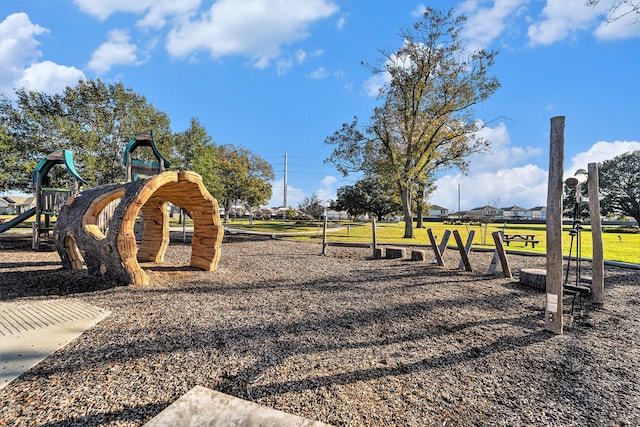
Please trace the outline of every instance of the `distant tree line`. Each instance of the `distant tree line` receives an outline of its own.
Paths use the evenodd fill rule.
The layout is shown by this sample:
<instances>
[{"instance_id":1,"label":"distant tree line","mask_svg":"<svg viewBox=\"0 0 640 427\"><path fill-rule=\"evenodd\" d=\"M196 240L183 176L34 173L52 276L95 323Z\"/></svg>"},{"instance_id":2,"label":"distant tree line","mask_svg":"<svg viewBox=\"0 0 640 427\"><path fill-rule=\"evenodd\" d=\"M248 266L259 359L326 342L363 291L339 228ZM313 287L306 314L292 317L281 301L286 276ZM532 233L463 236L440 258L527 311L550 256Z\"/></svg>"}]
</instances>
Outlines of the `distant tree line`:
<instances>
[{"instance_id":1,"label":"distant tree line","mask_svg":"<svg viewBox=\"0 0 640 427\"><path fill-rule=\"evenodd\" d=\"M147 101L145 97L120 83L105 83L99 80L82 80L74 87L67 87L62 94L50 94L38 91L16 90L15 100L3 95L0 100L0 189L32 191L31 174L40 159L57 150L68 149L73 152L77 169L90 186L124 181L123 151L128 141L136 135L147 130L153 130L157 146L170 163L173 170L191 170L200 174L208 190L228 212L232 204L241 203L248 207L257 207L266 203L272 196L271 181L274 177L272 165L247 149L226 145L217 145L198 120L192 117L189 129L181 132L171 132L169 116ZM57 179L64 180L66 176L62 173Z\"/></svg>"}]
</instances>

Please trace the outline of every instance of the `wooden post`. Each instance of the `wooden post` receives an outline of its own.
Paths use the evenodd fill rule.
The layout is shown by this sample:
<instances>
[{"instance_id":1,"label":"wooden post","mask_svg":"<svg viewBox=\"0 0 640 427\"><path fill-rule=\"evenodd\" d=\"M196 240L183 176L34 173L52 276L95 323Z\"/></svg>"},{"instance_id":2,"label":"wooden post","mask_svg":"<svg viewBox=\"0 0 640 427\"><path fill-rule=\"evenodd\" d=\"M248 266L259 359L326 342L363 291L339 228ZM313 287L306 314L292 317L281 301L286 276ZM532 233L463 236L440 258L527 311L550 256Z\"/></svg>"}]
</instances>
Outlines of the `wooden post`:
<instances>
[{"instance_id":1,"label":"wooden post","mask_svg":"<svg viewBox=\"0 0 640 427\"><path fill-rule=\"evenodd\" d=\"M431 228L428 228L427 231L428 236L433 250L436 258L436 263L441 266L444 267L445 265L443 260L438 246L435 237Z\"/></svg>"},{"instance_id":2,"label":"wooden post","mask_svg":"<svg viewBox=\"0 0 640 427\"><path fill-rule=\"evenodd\" d=\"M588 163L588 177L589 214L591 223L592 243L592 294L593 302L601 305L604 301L604 269L603 242L601 224L601 217L599 199L599 180L597 163Z\"/></svg>"},{"instance_id":3,"label":"wooden post","mask_svg":"<svg viewBox=\"0 0 640 427\"><path fill-rule=\"evenodd\" d=\"M467 240L467 244L463 246L461 237L458 230L454 230L453 232L461 257L461 261L458 268L460 269L464 267L466 271L472 271L472 267L469 260L468 255L469 250L471 245L471 242L473 238L473 230Z\"/></svg>"},{"instance_id":4,"label":"wooden post","mask_svg":"<svg viewBox=\"0 0 640 427\"><path fill-rule=\"evenodd\" d=\"M372 244L373 256L375 259L377 247L376 225L376 222L375 217L372 216Z\"/></svg>"},{"instance_id":5,"label":"wooden post","mask_svg":"<svg viewBox=\"0 0 640 427\"><path fill-rule=\"evenodd\" d=\"M440 254L443 255L447 247L448 241L450 237L451 233L452 232L448 229L444 231L439 248Z\"/></svg>"},{"instance_id":6,"label":"wooden post","mask_svg":"<svg viewBox=\"0 0 640 427\"><path fill-rule=\"evenodd\" d=\"M126 155L126 177L125 182L130 182L133 180L132 167L132 157L131 152L127 152Z\"/></svg>"},{"instance_id":7,"label":"wooden post","mask_svg":"<svg viewBox=\"0 0 640 427\"><path fill-rule=\"evenodd\" d=\"M327 239L327 217L326 210L324 215L323 222L322 241L322 255L325 255L326 251Z\"/></svg>"},{"instance_id":8,"label":"wooden post","mask_svg":"<svg viewBox=\"0 0 640 427\"><path fill-rule=\"evenodd\" d=\"M547 273L546 284L545 329L558 334L563 334L563 279L562 268L563 264L562 243L563 180L564 140L565 116L558 116L551 119L548 182L546 232L546 269Z\"/></svg>"},{"instance_id":9,"label":"wooden post","mask_svg":"<svg viewBox=\"0 0 640 427\"><path fill-rule=\"evenodd\" d=\"M504 247L503 242L502 235L501 231L492 232L492 236L496 247L496 252L498 255L501 262L502 269L504 276L508 278L512 278L512 275Z\"/></svg>"},{"instance_id":10,"label":"wooden post","mask_svg":"<svg viewBox=\"0 0 640 427\"><path fill-rule=\"evenodd\" d=\"M32 249L37 250L39 249L41 218L43 199L41 180L42 180L42 172L38 171L36 175L36 210L35 221L32 225Z\"/></svg>"},{"instance_id":11,"label":"wooden post","mask_svg":"<svg viewBox=\"0 0 640 427\"><path fill-rule=\"evenodd\" d=\"M470 252L471 246L474 238L475 232L475 230L470 230L467 239L466 243L464 247L464 251L467 258L467 263L468 261L468 255ZM467 266L463 258L460 262L458 268L458 269L462 269L464 267L468 271L472 271L471 265L470 264ZM457 230L454 230L454 237L457 232Z\"/></svg>"},{"instance_id":12,"label":"wooden post","mask_svg":"<svg viewBox=\"0 0 640 427\"><path fill-rule=\"evenodd\" d=\"M182 238L183 242L186 242L186 220L187 214L185 209L183 208L181 208L181 212L180 214L183 220L182 223Z\"/></svg>"}]
</instances>

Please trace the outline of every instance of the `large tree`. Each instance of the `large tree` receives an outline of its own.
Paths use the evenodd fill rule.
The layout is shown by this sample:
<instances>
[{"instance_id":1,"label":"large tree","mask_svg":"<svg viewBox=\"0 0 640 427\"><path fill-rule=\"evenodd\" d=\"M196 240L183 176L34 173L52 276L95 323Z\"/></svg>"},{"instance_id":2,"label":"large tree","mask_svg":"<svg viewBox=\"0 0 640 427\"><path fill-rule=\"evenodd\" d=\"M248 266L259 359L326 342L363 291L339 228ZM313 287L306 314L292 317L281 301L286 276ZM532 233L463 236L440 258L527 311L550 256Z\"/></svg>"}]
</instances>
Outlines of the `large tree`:
<instances>
[{"instance_id":1,"label":"large tree","mask_svg":"<svg viewBox=\"0 0 640 427\"><path fill-rule=\"evenodd\" d=\"M325 143L336 146L327 161L332 163L345 175L354 171L379 174L394 183L402 204L405 223L404 238L414 238L412 203L415 184L439 169L456 166L464 171L467 167L466 156L485 150L489 144L476 135L483 123L475 119L473 107L491 96L499 87L497 79L489 74L496 53L483 50L467 53L460 34L466 20L464 16L455 16L453 11L444 12L427 8L422 19L411 28L402 32L403 45L398 51L382 51L383 63L381 67L374 67L373 71L388 76L388 82L380 91L381 105L374 109L368 126L359 126L357 116L351 124L344 124L342 128L326 139Z\"/></svg>"},{"instance_id":2,"label":"large tree","mask_svg":"<svg viewBox=\"0 0 640 427\"><path fill-rule=\"evenodd\" d=\"M322 202L319 198L317 194L313 193L311 197L305 197L300 203L299 201L298 210L306 215L310 218L313 219L322 217L326 208L325 207Z\"/></svg>"},{"instance_id":3,"label":"large tree","mask_svg":"<svg viewBox=\"0 0 640 427\"><path fill-rule=\"evenodd\" d=\"M401 206L396 195L385 186L381 180L375 177L365 177L351 186L345 186L338 188L336 200L331 203L331 208L337 210L345 210L352 216L367 214L374 214L380 220L387 214L399 211Z\"/></svg>"},{"instance_id":4,"label":"large tree","mask_svg":"<svg viewBox=\"0 0 640 427\"><path fill-rule=\"evenodd\" d=\"M616 214L627 215L634 218L640 225L640 150L626 153L609 160L604 161L599 166L599 183L601 199L601 207L604 214Z\"/></svg>"},{"instance_id":5,"label":"large tree","mask_svg":"<svg viewBox=\"0 0 640 427\"><path fill-rule=\"evenodd\" d=\"M153 129L158 140L171 137L169 117L147 102L146 98L120 83L107 84L101 81L81 81L74 87L67 87L63 94L49 94L37 91L17 90L15 100L11 101L6 98L0 99L0 123L9 139L12 150L10 154L16 157L22 169L33 169L38 160L55 150L68 149L74 151L74 159L83 177L92 184L120 181L124 179L124 168L122 164L122 154L128 140L142 131ZM17 184L17 189L26 190L29 182L25 180Z\"/></svg>"},{"instance_id":6,"label":"large tree","mask_svg":"<svg viewBox=\"0 0 640 427\"><path fill-rule=\"evenodd\" d=\"M231 145L223 145L217 147L212 166L219 181L220 188L214 195L225 210L225 223L228 218L229 211L234 203L241 203L250 208L265 204L272 196L272 186L270 182L274 177L273 168L268 162L245 148L237 148Z\"/></svg>"}]
</instances>

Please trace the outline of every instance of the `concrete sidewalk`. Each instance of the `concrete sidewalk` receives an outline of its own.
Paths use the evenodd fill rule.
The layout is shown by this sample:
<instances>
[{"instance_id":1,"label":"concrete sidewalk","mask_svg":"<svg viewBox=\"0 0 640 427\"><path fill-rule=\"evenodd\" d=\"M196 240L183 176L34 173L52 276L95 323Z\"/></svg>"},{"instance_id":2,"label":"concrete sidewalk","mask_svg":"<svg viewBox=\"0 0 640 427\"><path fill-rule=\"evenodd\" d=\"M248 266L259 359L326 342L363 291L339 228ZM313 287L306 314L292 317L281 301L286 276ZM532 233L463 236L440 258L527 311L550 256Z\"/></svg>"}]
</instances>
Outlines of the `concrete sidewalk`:
<instances>
[{"instance_id":1,"label":"concrete sidewalk","mask_svg":"<svg viewBox=\"0 0 640 427\"><path fill-rule=\"evenodd\" d=\"M78 300L68 299L57 299L44 301L7 303L0 303L0 389L47 357L52 353L68 344L88 329L111 313Z\"/></svg>"}]
</instances>

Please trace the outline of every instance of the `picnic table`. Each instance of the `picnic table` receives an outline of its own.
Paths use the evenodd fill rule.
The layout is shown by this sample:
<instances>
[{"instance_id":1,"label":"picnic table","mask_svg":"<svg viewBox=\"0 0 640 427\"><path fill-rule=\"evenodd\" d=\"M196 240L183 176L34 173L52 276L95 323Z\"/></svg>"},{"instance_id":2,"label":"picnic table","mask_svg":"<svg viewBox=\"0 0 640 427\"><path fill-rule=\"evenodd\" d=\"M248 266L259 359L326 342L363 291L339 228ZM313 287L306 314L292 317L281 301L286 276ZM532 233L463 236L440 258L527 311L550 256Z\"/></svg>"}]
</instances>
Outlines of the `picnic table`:
<instances>
[{"instance_id":1,"label":"picnic table","mask_svg":"<svg viewBox=\"0 0 640 427\"><path fill-rule=\"evenodd\" d=\"M505 233L503 237L503 241L509 246L510 242L517 241L524 242L525 247L531 244L531 248L535 248L535 244L539 243L540 241L536 239L536 234L520 233L509 234Z\"/></svg>"}]
</instances>

